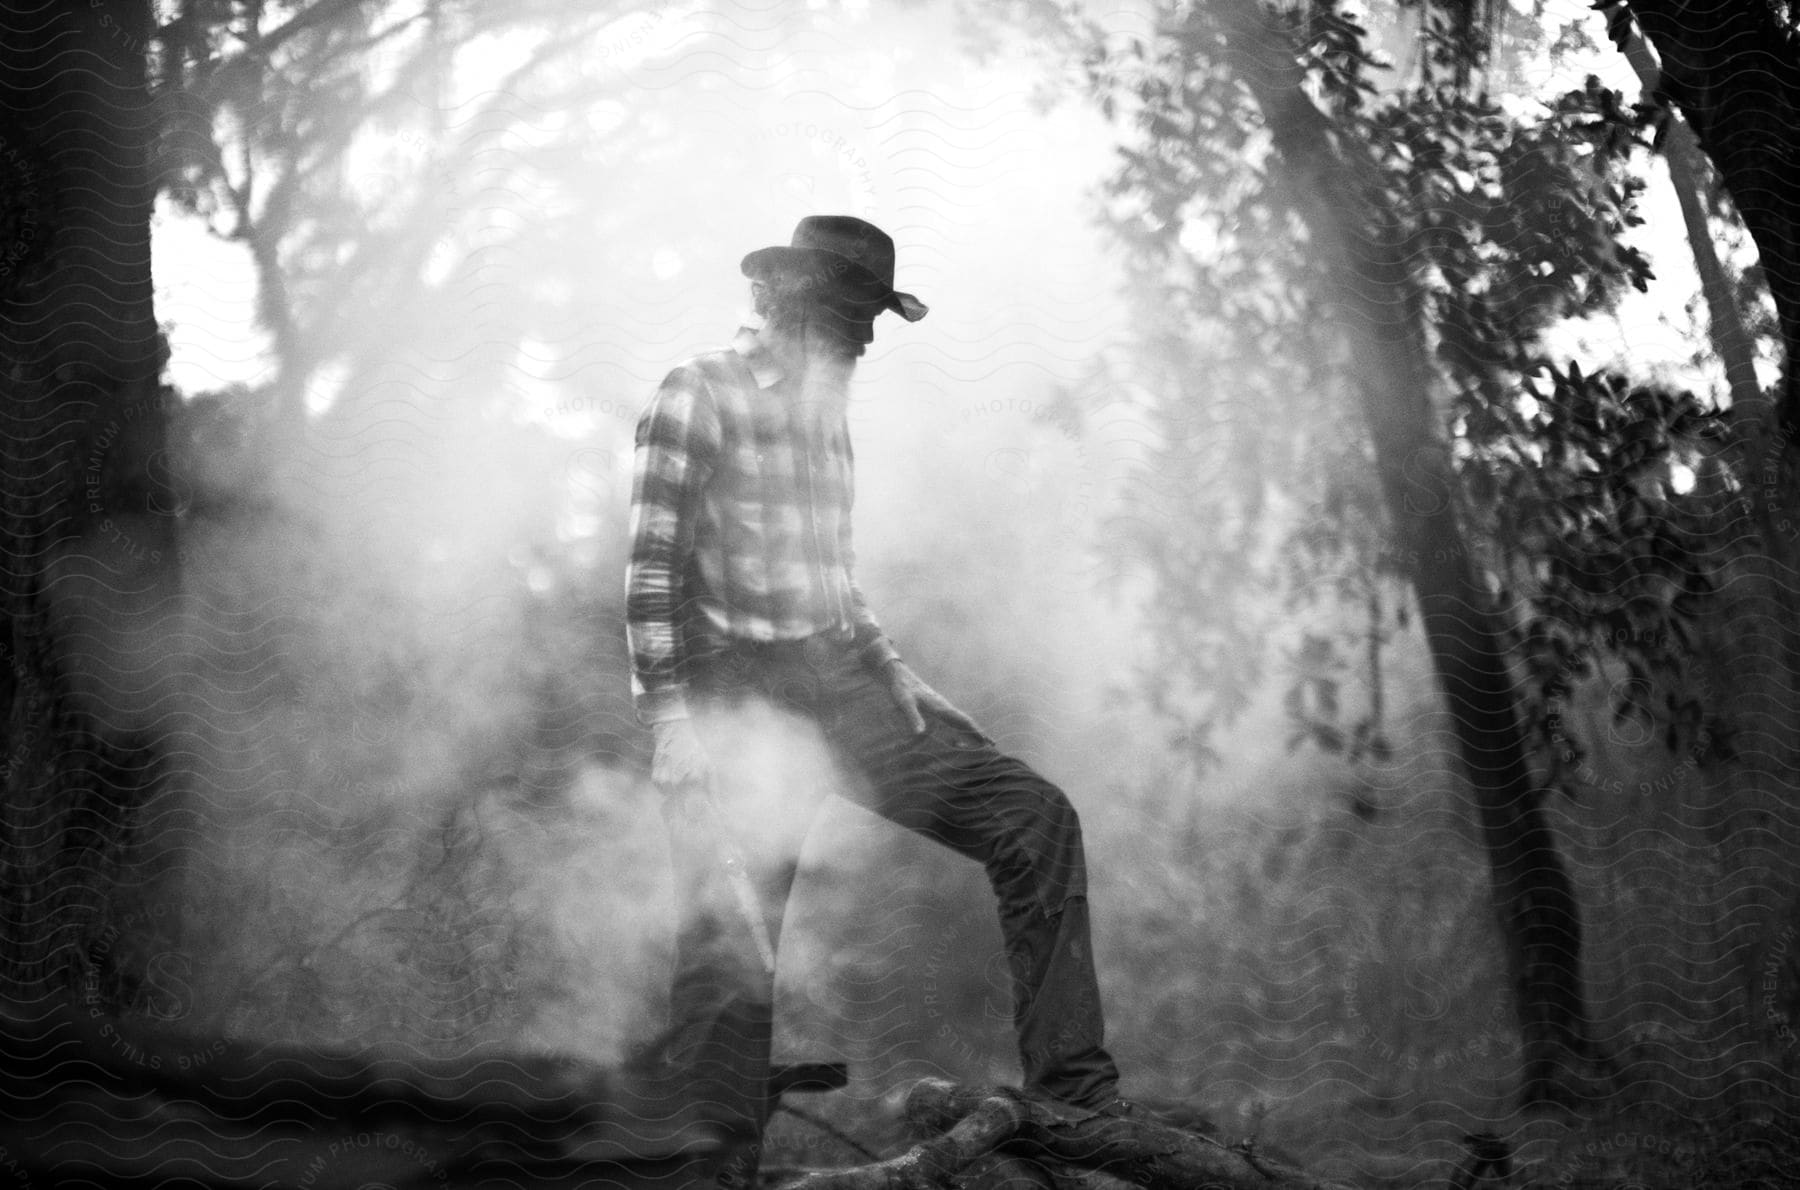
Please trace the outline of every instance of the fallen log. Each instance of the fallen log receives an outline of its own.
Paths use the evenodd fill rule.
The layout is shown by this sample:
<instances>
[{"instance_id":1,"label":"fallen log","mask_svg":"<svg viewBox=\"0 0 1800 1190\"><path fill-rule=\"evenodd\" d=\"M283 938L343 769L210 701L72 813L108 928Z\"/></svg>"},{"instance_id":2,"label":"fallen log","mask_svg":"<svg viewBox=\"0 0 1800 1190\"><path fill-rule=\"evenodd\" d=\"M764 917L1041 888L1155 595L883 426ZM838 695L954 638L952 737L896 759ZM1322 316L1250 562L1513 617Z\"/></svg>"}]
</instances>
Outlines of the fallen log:
<instances>
[{"instance_id":1,"label":"fallen log","mask_svg":"<svg viewBox=\"0 0 1800 1190\"><path fill-rule=\"evenodd\" d=\"M873 1164L811 1174L790 1184L790 1190L942 1190L953 1185L952 1179L974 1162L1017 1134L1026 1117L1023 1099L996 1094L973 1103L955 1119L947 1121L943 1134L920 1143L899 1156Z\"/></svg>"},{"instance_id":2,"label":"fallen log","mask_svg":"<svg viewBox=\"0 0 1800 1190\"><path fill-rule=\"evenodd\" d=\"M929 1078L914 1085L906 1100L906 1118L922 1131L955 1130L977 1116L985 1122L980 1133L989 1148L1032 1159L1068 1190L1095 1190L1118 1181L1153 1190L1339 1190L1339 1184L1326 1182L1248 1145L1229 1145L1200 1134L1148 1120L1126 1119L1056 1107L1007 1088L968 1088ZM856 1170L845 1170L838 1181L819 1183L809 1190L870 1190L884 1183L855 1180ZM1003 1120L1008 1133L996 1138L988 1133Z\"/></svg>"},{"instance_id":3,"label":"fallen log","mask_svg":"<svg viewBox=\"0 0 1800 1190\"><path fill-rule=\"evenodd\" d=\"M1245 1145L1227 1145L1205 1135L1151 1120L1121 1118L1049 1105L1010 1088L968 1088L928 1078L914 1085L906 1100L905 1115L916 1130L930 1136L900 1156L869 1165L810 1173L784 1185L783 1190L1144 1190L1349 1190Z\"/></svg>"}]
</instances>

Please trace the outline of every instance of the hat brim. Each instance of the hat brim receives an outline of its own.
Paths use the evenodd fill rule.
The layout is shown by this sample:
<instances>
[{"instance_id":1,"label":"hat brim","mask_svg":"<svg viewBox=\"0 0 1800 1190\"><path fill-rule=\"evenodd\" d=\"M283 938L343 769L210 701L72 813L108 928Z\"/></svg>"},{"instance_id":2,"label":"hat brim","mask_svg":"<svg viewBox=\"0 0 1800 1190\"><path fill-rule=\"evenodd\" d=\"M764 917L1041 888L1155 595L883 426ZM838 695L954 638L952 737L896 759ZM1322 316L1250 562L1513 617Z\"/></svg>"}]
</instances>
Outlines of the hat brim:
<instances>
[{"instance_id":1,"label":"hat brim","mask_svg":"<svg viewBox=\"0 0 1800 1190\"><path fill-rule=\"evenodd\" d=\"M866 268L845 256L819 248L784 246L772 246L749 253L741 260L741 271L746 276L756 280L778 269L828 276L852 288L863 288L870 291L885 290L880 299L883 308L892 310L910 322L916 322L925 316L929 308L913 295L892 289Z\"/></svg>"}]
</instances>

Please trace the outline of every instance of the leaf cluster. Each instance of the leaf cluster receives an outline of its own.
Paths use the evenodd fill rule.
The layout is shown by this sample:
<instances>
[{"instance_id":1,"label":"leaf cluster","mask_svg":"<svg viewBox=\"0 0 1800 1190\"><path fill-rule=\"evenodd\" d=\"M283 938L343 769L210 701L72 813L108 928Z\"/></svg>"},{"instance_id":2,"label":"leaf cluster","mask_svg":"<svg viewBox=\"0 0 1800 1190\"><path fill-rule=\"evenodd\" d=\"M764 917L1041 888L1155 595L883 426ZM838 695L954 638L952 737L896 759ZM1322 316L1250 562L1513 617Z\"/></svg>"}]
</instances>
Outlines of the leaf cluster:
<instances>
[{"instance_id":1,"label":"leaf cluster","mask_svg":"<svg viewBox=\"0 0 1800 1190\"><path fill-rule=\"evenodd\" d=\"M1705 614L1731 550L1724 545L1731 483L1712 452L1723 437L1722 416L1688 392L1636 384L1613 371L1587 376L1573 363L1565 368L1548 365L1524 382L1525 398L1468 453L1460 466L1473 514L1510 565L1495 577L1501 600L1519 610L1515 649L1528 678L1527 719L1539 738L1550 785L1574 794L1584 771L1585 748L1567 728L1566 711L1578 683L1619 665L1627 676L1611 685L1611 715L1616 725L1635 724L1634 736L1656 733L1670 752L1689 752L1703 762L1729 756L1731 730L1708 701L1698 665Z\"/></svg>"}]
</instances>

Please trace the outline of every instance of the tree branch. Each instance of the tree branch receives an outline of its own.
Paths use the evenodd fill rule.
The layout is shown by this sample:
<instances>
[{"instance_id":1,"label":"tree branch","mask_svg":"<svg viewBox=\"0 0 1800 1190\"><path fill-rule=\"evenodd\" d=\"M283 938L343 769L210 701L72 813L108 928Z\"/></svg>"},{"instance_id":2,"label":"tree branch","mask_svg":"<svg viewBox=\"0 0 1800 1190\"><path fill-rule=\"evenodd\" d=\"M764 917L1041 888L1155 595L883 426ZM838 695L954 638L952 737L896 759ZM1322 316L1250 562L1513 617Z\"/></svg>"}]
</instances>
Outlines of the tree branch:
<instances>
[{"instance_id":1,"label":"tree branch","mask_svg":"<svg viewBox=\"0 0 1800 1190\"><path fill-rule=\"evenodd\" d=\"M877 1164L809 1175L793 1183L793 1190L939 1190L955 1175L1017 1134L1026 1117L1026 1103L1015 1095L977 1093L942 1136L918 1145L902 1155ZM908 1112L911 1116L913 1101L909 1097Z\"/></svg>"},{"instance_id":2,"label":"tree branch","mask_svg":"<svg viewBox=\"0 0 1800 1190\"><path fill-rule=\"evenodd\" d=\"M1678 114L1670 113L1663 149L1708 309L1710 338L1723 363L1733 404L1748 408L1762 396L1754 368L1754 345L1712 239L1701 192L1705 168L1692 128ZM1638 77L1646 100L1652 100L1660 87L1660 69L1643 37L1634 28L1627 36L1624 52Z\"/></svg>"}]
</instances>

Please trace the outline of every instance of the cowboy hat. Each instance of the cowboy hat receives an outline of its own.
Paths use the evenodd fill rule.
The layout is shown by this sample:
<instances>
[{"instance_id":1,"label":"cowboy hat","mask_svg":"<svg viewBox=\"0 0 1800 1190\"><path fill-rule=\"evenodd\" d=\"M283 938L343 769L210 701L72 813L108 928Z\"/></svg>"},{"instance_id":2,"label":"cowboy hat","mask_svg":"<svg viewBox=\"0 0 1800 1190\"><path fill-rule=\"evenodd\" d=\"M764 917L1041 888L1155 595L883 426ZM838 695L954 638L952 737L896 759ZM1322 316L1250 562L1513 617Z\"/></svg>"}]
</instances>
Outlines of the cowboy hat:
<instances>
[{"instance_id":1,"label":"cowboy hat","mask_svg":"<svg viewBox=\"0 0 1800 1190\"><path fill-rule=\"evenodd\" d=\"M854 297L895 311L909 322L922 319L929 309L912 294L894 290L895 247L892 239L874 225L854 216L804 216L796 226L789 245L763 248L745 255L740 266L745 276L757 279L778 268L827 276Z\"/></svg>"}]
</instances>

